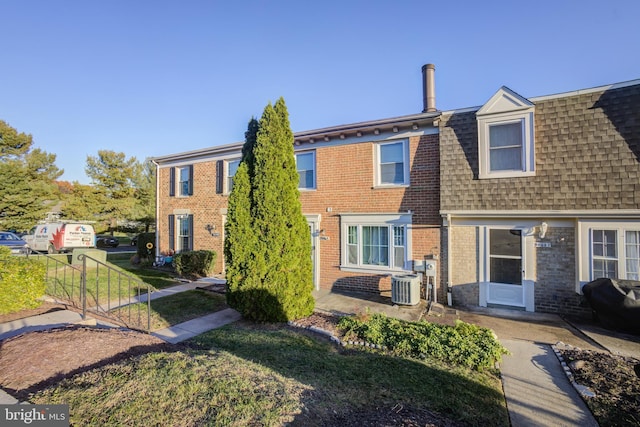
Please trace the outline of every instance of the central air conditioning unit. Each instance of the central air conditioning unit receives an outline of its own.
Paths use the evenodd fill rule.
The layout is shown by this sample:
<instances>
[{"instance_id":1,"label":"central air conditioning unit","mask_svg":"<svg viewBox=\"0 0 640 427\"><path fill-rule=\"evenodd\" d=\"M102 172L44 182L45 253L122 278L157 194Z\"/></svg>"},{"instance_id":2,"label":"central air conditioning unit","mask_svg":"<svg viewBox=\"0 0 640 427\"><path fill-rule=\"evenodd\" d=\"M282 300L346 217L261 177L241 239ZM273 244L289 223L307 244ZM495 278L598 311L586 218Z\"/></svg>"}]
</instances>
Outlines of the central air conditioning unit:
<instances>
[{"instance_id":1,"label":"central air conditioning unit","mask_svg":"<svg viewBox=\"0 0 640 427\"><path fill-rule=\"evenodd\" d=\"M392 302L396 304L415 305L420 302L420 293L421 279L419 275L415 274L407 274L403 275L392 276Z\"/></svg>"}]
</instances>

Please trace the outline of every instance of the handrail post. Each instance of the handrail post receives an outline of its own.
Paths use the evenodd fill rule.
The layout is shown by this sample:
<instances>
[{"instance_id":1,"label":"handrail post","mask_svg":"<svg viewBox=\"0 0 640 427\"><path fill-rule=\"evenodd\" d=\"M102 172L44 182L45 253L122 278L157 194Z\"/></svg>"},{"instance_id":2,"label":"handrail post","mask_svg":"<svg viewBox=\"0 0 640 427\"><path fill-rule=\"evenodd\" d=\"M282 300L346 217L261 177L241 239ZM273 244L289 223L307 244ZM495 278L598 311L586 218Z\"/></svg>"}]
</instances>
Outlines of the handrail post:
<instances>
[{"instance_id":1,"label":"handrail post","mask_svg":"<svg viewBox=\"0 0 640 427\"><path fill-rule=\"evenodd\" d=\"M86 288L87 290L86 280L86 276L87 268L86 263L87 263L85 254L80 254L78 258L82 257L81 285L82 312L82 319L86 321L86 309L87 311L86 303L87 295Z\"/></svg>"}]
</instances>

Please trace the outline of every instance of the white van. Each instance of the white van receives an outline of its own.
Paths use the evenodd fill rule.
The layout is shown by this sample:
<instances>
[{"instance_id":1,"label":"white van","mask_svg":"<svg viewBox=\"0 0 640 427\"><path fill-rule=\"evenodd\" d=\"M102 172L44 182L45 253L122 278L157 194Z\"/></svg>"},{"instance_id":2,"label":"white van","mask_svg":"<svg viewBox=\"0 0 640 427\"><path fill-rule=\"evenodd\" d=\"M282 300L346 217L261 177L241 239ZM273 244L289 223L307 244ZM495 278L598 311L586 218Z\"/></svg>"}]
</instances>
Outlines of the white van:
<instances>
[{"instance_id":1,"label":"white van","mask_svg":"<svg viewBox=\"0 0 640 427\"><path fill-rule=\"evenodd\" d=\"M75 222L52 222L50 223L38 224L31 229L28 234L23 237L32 251L47 252L51 254L62 252L69 252L76 248L95 248L95 232L92 225Z\"/></svg>"}]
</instances>

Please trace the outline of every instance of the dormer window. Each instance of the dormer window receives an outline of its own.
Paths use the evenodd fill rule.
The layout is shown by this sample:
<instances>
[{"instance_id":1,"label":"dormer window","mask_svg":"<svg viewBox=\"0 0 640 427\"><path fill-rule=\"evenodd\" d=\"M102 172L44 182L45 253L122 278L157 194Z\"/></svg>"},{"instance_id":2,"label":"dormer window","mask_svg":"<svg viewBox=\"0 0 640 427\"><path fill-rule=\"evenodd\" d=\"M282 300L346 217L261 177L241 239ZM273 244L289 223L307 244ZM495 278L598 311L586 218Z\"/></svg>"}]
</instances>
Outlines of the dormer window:
<instances>
[{"instance_id":1,"label":"dormer window","mask_svg":"<svg viewBox=\"0 0 640 427\"><path fill-rule=\"evenodd\" d=\"M503 86L476 114L478 124L479 164L479 179L530 176L535 175L534 142L534 104Z\"/></svg>"}]
</instances>

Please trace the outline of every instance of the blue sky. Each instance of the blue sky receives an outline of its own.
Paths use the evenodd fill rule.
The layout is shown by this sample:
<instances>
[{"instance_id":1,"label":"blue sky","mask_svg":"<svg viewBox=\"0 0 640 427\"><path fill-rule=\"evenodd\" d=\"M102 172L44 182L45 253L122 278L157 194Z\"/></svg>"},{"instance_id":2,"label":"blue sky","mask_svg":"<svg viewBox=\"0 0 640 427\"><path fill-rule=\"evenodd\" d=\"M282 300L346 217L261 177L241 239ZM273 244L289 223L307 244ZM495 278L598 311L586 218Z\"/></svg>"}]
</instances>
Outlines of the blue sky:
<instances>
[{"instance_id":1,"label":"blue sky","mask_svg":"<svg viewBox=\"0 0 640 427\"><path fill-rule=\"evenodd\" d=\"M260 116L266 104L283 96L288 106L293 132L422 112L421 65L435 63L436 105L443 110L481 105L503 84L527 98L592 87L640 78L640 0L473 1L359 1L342 0L304 1L104 0L100 1L34 0L1 0L0 42L2 47L0 118L21 132L33 134L34 146L57 155L56 165L65 171L62 180L90 183L85 174L86 159L107 148L140 159L242 141L249 119Z\"/></svg>"}]
</instances>

